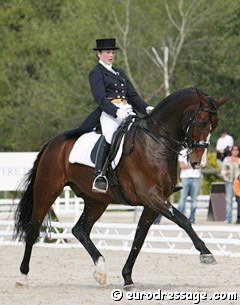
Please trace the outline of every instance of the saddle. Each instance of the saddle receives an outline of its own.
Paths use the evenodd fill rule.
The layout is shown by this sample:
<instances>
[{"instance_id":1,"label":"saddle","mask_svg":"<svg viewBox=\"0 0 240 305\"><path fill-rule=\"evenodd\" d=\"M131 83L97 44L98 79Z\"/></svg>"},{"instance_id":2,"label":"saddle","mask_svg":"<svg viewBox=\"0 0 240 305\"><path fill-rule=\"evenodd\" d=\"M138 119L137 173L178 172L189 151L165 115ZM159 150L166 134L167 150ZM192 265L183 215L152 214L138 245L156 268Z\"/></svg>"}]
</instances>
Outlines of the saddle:
<instances>
[{"instance_id":1,"label":"saddle","mask_svg":"<svg viewBox=\"0 0 240 305\"><path fill-rule=\"evenodd\" d=\"M134 127L133 123L136 119L136 115L132 116L130 115L118 128L114 134L113 137L109 155L106 161L103 169L106 173L108 180L109 184L113 190L117 199L117 203L129 204L129 201L127 201L122 193L115 170L118 165L120 160L122 156L124 146L129 137L129 133L127 132L129 129ZM69 162L83 164L92 167L96 166L95 165L96 154L102 134L98 132L95 131L86 133L79 138L76 142L69 156ZM130 151L134 144L130 145ZM133 139L134 137L134 133L131 133ZM131 153L129 151L124 153Z\"/></svg>"},{"instance_id":2,"label":"saddle","mask_svg":"<svg viewBox=\"0 0 240 305\"><path fill-rule=\"evenodd\" d=\"M120 148L121 149L120 153L122 154L122 150L120 147L120 145L125 143L128 138L127 130L128 131L134 121L134 116L129 116L118 128L114 133L110 149L110 151L109 155L107 159L107 164L105 164L105 169L108 169L116 157L116 156L119 152ZM100 140L100 136L99 138L92 149L90 156L92 162L95 163L96 156L96 152L97 152ZM123 143L121 142L124 141Z\"/></svg>"}]
</instances>

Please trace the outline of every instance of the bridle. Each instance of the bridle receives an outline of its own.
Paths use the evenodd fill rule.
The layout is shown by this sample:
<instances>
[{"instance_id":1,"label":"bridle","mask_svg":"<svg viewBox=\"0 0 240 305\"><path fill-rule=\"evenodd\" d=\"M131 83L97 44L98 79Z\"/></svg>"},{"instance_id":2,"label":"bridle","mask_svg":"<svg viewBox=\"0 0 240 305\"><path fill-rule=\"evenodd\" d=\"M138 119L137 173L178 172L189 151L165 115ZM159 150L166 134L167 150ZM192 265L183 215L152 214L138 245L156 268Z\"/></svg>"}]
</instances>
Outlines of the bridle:
<instances>
[{"instance_id":1,"label":"bridle","mask_svg":"<svg viewBox=\"0 0 240 305\"><path fill-rule=\"evenodd\" d=\"M207 112L215 114L217 114L218 110L217 104L215 102L211 97L211 102L213 103L214 101L214 109L208 108L202 108L199 103L196 108L193 114L186 125L183 129L184 131L185 137L181 145L189 151L191 151L193 147L194 148L201 148L203 149L208 148L208 147L210 143L209 141L200 140L200 141L193 140L192 136L193 132L194 125L196 121L197 116L199 112Z\"/></svg>"},{"instance_id":2,"label":"bridle","mask_svg":"<svg viewBox=\"0 0 240 305\"><path fill-rule=\"evenodd\" d=\"M176 149L172 147L172 146L165 143L166 146L171 150L178 154L180 154L180 152L184 147L187 151L188 156L191 152L193 148L200 148L204 149L208 148L208 147L210 143L207 139L207 141L202 140L198 141L193 139L192 136L193 131L197 116L199 112L206 112L210 113L217 114L218 110L218 106L214 99L209 96L204 97L210 102L210 106L208 107L201 107L200 102L198 104L192 115L185 126L183 127L183 131L185 135L183 141L179 141L170 137L160 134L147 128L142 126L138 122L140 121L136 120L133 125L137 128L143 131L147 134L155 141L161 144L165 139L167 142L171 142L174 143L177 147Z\"/></svg>"}]
</instances>

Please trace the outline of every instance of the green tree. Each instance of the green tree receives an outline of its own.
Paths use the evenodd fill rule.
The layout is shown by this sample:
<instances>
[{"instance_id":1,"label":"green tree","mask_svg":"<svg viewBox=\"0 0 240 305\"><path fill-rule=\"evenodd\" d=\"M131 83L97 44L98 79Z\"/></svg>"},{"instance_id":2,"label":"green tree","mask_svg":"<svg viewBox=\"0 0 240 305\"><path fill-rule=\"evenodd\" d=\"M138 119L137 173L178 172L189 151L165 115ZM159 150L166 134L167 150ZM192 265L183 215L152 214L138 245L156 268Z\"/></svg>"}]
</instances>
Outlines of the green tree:
<instances>
[{"instance_id":1,"label":"green tree","mask_svg":"<svg viewBox=\"0 0 240 305\"><path fill-rule=\"evenodd\" d=\"M152 59L152 46L162 57L162 46L169 46L169 67L174 66L169 79L170 93L182 87L196 86L218 99L223 93L230 93L230 101L221 109L219 126L228 128L236 140L240 141L238 130L239 105L238 101L240 68L239 61L239 27L240 3L227 0L219 0L212 2L205 0L179 0L167 1L159 0L148 2L141 0L107 0L103 1L71 0L13 0L0 2L0 105L1 109L0 124L0 150L5 151L38 150L43 143L60 132L78 126L83 119L96 105L91 95L88 82L88 74L95 64L96 58L93 49L97 37L116 37L121 48L114 64L124 68L144 99L154 105L166 95L163 89L164 75ZM172 65L174 58L174 45L178 40L179 31L173 23L179 24L186 19L186 34L177 58L176 65ZM213 150L218 133L214 133L211 149Z\"/></svg>"}]
</instances>

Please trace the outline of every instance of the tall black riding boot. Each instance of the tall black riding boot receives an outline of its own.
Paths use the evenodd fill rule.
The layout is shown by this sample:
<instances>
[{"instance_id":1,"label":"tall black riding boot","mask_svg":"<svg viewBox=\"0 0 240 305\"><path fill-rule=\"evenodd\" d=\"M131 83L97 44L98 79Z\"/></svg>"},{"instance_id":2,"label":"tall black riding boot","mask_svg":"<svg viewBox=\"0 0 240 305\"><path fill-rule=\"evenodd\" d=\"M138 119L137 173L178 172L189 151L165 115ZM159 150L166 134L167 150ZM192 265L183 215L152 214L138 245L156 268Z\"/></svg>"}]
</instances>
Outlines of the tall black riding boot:
<instances>
[{"instance_id":1,"label":"tall black riding boot","mask_svg":"<svg viewBox=\"0 0 240 305\"><path fill-rule=\"evenodd\" d=\"M102 193L106 193L108 188L108 183L106 175L105 177L105 172L103 172L103 168L106 160L108 156L110 148L110 144L106 141L104 136L102 136L100 140L96 155L95 165L94 182L93 180L92 190L93 192Z\"/></svg>"}]
</instances>

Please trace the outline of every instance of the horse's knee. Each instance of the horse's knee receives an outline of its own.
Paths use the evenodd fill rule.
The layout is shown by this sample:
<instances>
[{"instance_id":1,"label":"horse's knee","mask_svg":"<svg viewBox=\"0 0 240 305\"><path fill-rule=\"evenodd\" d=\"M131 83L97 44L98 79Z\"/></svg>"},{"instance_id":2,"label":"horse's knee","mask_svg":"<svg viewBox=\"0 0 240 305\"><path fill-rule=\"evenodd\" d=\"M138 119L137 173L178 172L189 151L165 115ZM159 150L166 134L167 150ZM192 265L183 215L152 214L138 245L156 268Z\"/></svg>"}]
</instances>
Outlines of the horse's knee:
<instances>
[{"instance_id":1,"label":"horse's knee","mask_svg":"<svg viewBox=\"0 0 240 305\"><path fill-rule=\"evenodd\" d=\"M81 227L76 225L76 227L75 225L72 229L72 233L83 245L88 237L86 232L84 232L84 231Z\"/></svg>"},{"instance_id":2,"label":"horse's knee","mask_svg":"<svg viewBox=\"0 0 240 305\"><path fill-rule=\"evenodd\" d=\"M78 226L74 226L72 229L72 234L78 239L79 239L80 233L80 228Z\"/></svg>"},{"instance_id":3,"label":"horse's knee","mask_svg":"<svg viewBox=\"0 0 240 305\"><path fill-rule=\"evenodd\" d=\"M180 227L184 228L189 227L193 226L192 225L189 219L183 214L176 209L174 211L174 215L172 219L175 223L177 223Z\"/></svg>"}]
</instances>

